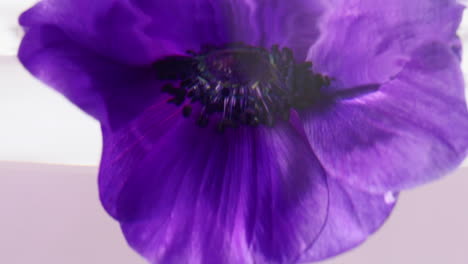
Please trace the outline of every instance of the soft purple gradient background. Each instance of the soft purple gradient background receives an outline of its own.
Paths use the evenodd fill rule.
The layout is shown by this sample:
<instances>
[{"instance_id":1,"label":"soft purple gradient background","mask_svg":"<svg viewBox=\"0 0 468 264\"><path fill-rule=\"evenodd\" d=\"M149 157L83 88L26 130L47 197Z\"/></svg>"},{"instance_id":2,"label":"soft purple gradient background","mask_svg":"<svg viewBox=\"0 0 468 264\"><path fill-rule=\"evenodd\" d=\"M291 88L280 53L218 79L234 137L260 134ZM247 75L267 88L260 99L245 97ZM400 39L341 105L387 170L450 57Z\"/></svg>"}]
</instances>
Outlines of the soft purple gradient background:
<instances>
[{"instance_id":1,"label":"soft purple gradient background","mask_svg":"<svg viewBox=\"0 0 468 264\"><path fill-rule=\"evenodd\" d=\"M146 264L143 260L126 245L116 222L106 215L99 202L96 181L97 167L64 166L23 163L0 162L0 264L99 264ZM436 264L468 264L468 168L461 168L442 180L402 194L396 209L385 226L359 248L323 263L328 264L408 264L413 263Z\"/></svg>"}]
</instances>

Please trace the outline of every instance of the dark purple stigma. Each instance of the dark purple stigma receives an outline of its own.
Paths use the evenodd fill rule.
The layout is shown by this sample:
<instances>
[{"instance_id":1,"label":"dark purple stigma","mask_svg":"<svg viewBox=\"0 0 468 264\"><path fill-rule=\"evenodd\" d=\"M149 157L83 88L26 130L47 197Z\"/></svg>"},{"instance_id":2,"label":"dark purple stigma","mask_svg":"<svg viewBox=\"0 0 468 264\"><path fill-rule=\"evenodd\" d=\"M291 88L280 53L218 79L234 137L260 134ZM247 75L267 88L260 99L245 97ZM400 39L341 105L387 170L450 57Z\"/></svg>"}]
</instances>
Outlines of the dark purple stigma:
<instances>
[{"instance_id":1,"label":"dark purple stigma","mask_svg":"<svg viewBox=\"0 0 468 264\"><path fill-rule=\"evenodd\" d=\"M207 126L211 119L218 122L218 128L235 127L242 125L255 126L261 124L273 126L277 119L288 120L291 109L303 109L311 106L319 101L323 95L321 89L329 84L329 79L325 76L312 72L310 62L296 63L291 50L287 48L280 49L276 45L269 49L241 44L231 44L219 47L207 46L202 48L200 52L188 52L188 56L170 56L158 61L154 65L158 79L170 81L177 83L179 87L169 84L163 87L163 92L173 95L169 102L179 105L184 105L182 113L186 118L192 114L192 104L200 104L202 110L197 118L197 124L202 127Z\"/></svg>"}]
</instances>

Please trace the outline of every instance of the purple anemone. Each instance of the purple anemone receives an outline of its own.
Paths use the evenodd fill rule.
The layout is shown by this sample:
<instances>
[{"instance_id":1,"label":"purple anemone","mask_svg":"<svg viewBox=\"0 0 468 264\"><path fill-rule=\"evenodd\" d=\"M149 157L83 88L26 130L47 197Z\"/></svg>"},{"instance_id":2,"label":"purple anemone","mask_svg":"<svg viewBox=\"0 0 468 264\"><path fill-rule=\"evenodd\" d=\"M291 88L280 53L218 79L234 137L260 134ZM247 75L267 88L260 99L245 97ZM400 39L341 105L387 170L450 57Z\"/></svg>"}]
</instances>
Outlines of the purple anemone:
<instances>
[{"instance_id":1,"label":"purple anemone","mask_svg":"<svg viewBox=\"0 0 468 264\"><path fill-rule=\"evenodd\" d=\"M468 119L460 61L461 44L456 34L464 7L453 0L83 0L43 0L22 15L20 21L26 32L19 51L19 59L32 74L54 88L101 123L104 143L99 175L100 198L106 211L119 222L129 245L152 263L231 264L272 263L296 263L322 260L357 246L381 226L392 210L399 191L439 178L458 165L466 157L468 146Z\"/></svg>"}]
</instances>

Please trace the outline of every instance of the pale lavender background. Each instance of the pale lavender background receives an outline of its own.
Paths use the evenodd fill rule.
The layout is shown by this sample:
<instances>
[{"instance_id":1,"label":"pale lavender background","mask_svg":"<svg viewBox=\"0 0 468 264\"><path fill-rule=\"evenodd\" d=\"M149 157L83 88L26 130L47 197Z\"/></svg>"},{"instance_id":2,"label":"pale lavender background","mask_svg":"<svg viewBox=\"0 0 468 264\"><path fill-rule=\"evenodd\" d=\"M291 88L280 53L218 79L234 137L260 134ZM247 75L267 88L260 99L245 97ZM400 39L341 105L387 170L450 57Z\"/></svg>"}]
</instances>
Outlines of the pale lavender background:
<instances>
[{"instance_id":1,"label":"pale lavender background","mask_svg":"<svg viewBox=\"0 0 468 264\"><path fill-rule=\"evenodd\" d=\"M108 217L99 204L96 183L96 167L89 167L46 165L0 162L0 264L145 264L145 262L126 245L117 224ZM348 253L322 263L332 264L468 264L468 168L462 168L440 181L403 193L394 213L384 227L362 246Z\"/></svg>"}]
</instances>

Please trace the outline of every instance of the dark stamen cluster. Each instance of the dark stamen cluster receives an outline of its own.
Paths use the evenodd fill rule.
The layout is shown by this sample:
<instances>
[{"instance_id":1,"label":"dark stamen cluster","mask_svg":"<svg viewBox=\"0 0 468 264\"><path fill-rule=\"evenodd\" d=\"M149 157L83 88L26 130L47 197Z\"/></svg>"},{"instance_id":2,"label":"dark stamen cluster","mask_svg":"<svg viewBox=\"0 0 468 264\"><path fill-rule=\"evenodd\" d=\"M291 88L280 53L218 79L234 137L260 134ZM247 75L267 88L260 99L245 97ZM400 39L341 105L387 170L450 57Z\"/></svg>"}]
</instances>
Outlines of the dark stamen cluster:
<instances>
[{"instance_id":1,"label":"dark stamen cluster","mask_svg":"<svg viewBox=\"0 0 468 264\"><path fill-rule=\"evenodd\" d=\"M201 107L201 111L197 117L197 124L202 127L207 126L211 119L217 120L218 128L235 127L242 125L255 126L261 124L273 126L277 119L288 120L291 108L301 109L313 104L321 97L321 88L329 84L328 78L319 74L314 74L311 70L311 63L296 63L291 50L286 47L280 50L278 46L273 46L270 50L241 44L230 44L222 47L204 46L199 53L189 51L187 56L176 56L164 58L154 64L159 79L177 81L178 87L168 84L163 87L163 92L173 95L169 102L179 105L185 104L182 111L184 116L189 117L192 113L192 104L198 103Z\"/></svg>"}]
</instances>

